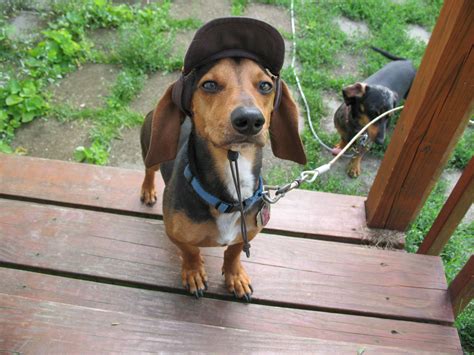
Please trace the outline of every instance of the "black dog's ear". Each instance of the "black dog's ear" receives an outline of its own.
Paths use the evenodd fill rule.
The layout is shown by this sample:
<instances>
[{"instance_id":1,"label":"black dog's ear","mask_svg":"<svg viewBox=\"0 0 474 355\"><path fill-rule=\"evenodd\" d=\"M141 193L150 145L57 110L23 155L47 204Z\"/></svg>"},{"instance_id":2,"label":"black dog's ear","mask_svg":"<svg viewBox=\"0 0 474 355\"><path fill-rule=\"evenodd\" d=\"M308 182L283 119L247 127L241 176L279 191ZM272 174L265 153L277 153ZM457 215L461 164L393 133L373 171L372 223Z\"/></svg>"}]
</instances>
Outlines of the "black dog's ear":
<instances>
[{"instance_id":1,"label":"black dog's ear","mask_svg":"<svg viewBox=\"0 0 474 355\"><path fill-rule=\"evenodd\" d=\"M350 85L346 87L342 90L344 100L347 106L354 102L356 98L362 98L366 92L368 88L366 84L364 83L357 82L356 84Z\"/></svg>"},{"instance_id":2,"label":"black dog's ear","mask_svg":"<svg viewBox=\"0 0 474 355\"><path fill-rule=\"evenodd\" d=\"M298 119L299 115L297 106L291 95L290 91L284 81L280 79L281 91L281 96L279 99L280 103L279 104L272 113L270 127L270 134L272 150L274 155L279 158L287 160L291 160L300 164L306 164L306 157L301 139L300 138L298 130Z\"/></svg>"},{"instance_id":3,"label":"black dog's ear","mask_svg":"<svg viewBox=\"0 0 474 355\"><path fill-rule=\"evenodd\" d=\"M153 113L152 124L150 136L150 145L145 160L145 166L149 168L162 162L171 160L176 157L177 151L181 124L185 117L185 115L176 104L172 101L172 94L173 88L176 83L173 83L166 91L158 103Z\"/></svg>"}]
</instances>

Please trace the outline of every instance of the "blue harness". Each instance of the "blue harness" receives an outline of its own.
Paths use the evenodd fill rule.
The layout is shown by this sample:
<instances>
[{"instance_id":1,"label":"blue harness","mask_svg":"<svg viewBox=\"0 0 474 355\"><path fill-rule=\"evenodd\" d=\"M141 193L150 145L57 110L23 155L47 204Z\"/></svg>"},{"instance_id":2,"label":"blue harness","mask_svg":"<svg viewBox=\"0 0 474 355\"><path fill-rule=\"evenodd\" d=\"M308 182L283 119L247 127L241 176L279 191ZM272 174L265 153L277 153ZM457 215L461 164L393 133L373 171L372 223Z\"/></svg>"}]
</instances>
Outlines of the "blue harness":
<instances>
[{"instance_id":1,"label":"blue harness","mask_svg":"<svg viewBox=\"0 0 474 355\"><path fill-rule=\"evenodd\" d=\"M197 177L192 174L189 164L187 164L184 170L184 175L186 179L190 184L196 193L203 201L216 208L219 212L224 213L228 213L235 212L240 210L240 206L239 202L230 203L223 201L215 196L207 192L202 186L200 182ZM258 201L262 199L263 191L263 180L261 176L259 176L259 184L257 189L252 196L248 198L242 202L245 210L249 208Z\"/></svg>"}]
</instances>

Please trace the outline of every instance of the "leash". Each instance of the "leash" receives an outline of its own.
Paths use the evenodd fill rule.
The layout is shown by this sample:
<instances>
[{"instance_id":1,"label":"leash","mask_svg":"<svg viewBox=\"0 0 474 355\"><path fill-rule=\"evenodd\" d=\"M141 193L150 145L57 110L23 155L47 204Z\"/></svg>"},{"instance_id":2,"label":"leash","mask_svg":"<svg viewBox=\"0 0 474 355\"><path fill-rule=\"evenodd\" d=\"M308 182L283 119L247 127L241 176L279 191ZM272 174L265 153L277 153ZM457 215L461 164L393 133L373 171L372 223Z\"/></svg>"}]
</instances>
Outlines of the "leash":
<instances>
[{"instance_id":1,"label":"leash","mask_svg":"<svg viewBox=\"0 0 474 355\"><path fill-rule=\"evenodd\" d=\"M250 256L250 244L248 240L247 229L244 213L244 205L242 199L241 193L239 172L238 165L239 152L228 150L228 158L232 175L233 181L236 189L238 200L240 213L241 229L242 238L244 243L243 249L248 259Z\"/></svg>"},{"instance_id":2,"label":"leash","mask_svg":"<svg viewBox=\"0 0 474 355\"><path fill-rule=\"evenodd\" d=\"M295 27L294 4L294 0L292 0L291 3L290 13L291 15L292 39L292 58L291 65L297 86L299 92L305 107L307 121L313 136L317 140L320 145L332 153L332 148L325 144L316 132L311 119L310 109L300 81L297 73L295 64L296 60L296 32ZM345 154L344 157L350 158L354 156L353 154Z\"/></svg>"},{"instance_id":3,"label":"leash","mask_svg":"<svg viewBox=\"0 0 474 355\"><path fill-rule=\"evenodd\" d=\"M401 110L405 106L399 106L383 113L364 126L330 162L312 170L303 171L298 178L282 186L271 186L265 185L262 197L264 201L270 204L274 204L280 200L288 192L300 186L304 182L313 183L318 176L330 170L332 166L357 140L360 136L365 135L362 139L362 144L358 144L361 146L365 146L368 142L368 136L366 130L373 124L377 122L382 118L394 112ZM271 195L271 191L274 191L273 196Z\"/></svg>"}]
</instances>

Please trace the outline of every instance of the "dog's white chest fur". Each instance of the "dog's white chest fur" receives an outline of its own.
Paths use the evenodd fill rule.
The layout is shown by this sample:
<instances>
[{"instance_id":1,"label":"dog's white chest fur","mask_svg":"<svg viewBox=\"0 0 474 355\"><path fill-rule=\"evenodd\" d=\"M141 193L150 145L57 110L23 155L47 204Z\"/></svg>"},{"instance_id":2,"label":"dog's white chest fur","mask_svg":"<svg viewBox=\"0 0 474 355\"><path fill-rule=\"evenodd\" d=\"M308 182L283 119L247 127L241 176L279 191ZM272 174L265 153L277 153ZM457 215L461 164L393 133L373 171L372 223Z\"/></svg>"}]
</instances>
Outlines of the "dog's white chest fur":
<instances>
[{"instance_id":1,"label":"dog's white chest fur","mask_svg":"<svg viewBox=\"0 0 474 355\"><path fill-rule=\"evenodd\" d=\"M235 244L241 240L235 240L241 231L240 222L240 212L234 212L232 213L223 213L215 220L220 234L217 242L222 245L226 245ZM238 160L240 183L242 198L244 200L252 196L254 192L256 180L252 173L252 163L242 156ZM235 200L237 200L237 192L232 177L230 166L227 166L226 173L225 182L227 190L233 198Z\"/></svg>"}]
</instances>

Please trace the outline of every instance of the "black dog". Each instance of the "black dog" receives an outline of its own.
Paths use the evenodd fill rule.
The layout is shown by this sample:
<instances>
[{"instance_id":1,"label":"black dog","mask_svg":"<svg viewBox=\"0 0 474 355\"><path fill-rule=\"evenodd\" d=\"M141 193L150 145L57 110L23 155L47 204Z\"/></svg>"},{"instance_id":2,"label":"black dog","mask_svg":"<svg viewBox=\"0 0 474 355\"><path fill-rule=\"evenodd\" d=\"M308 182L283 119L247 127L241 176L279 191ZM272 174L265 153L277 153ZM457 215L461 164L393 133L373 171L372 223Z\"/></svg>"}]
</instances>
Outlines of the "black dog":
<instances>
[{"instance_id":1,"label":"black dog","mask_svg":"<svg viewBox=\"0 0 474 355\"><path fill-rule=\"evenodd\" d=\"M365 125L381 114L397 106L399 102L407 96L416 73L415 69L411 61L398 57L378 48L371 47L377 52L392 60L394 60L362 82L358 82L343 89L343 95L345 103L338 108L334 116L334 124L342 139L332 151L336 152L344 147L360 130ZM383 144L387 125L390 118L390 114L368 128L368 135L370 140L378 144ZM349 163L347 171L349 176L354 178L359 176L361 171L360 164L362 158L367 150L362 146Z\"/></svg>"}]
</instances>

